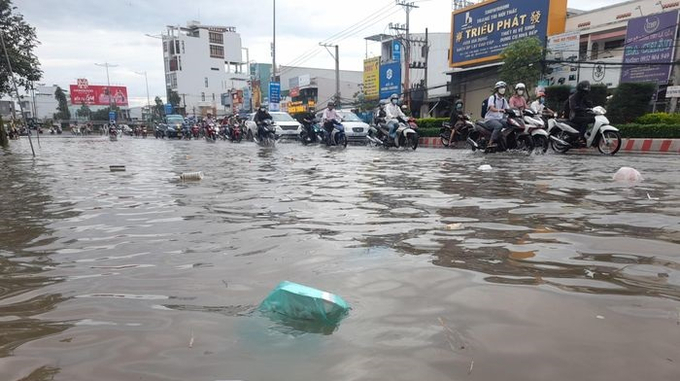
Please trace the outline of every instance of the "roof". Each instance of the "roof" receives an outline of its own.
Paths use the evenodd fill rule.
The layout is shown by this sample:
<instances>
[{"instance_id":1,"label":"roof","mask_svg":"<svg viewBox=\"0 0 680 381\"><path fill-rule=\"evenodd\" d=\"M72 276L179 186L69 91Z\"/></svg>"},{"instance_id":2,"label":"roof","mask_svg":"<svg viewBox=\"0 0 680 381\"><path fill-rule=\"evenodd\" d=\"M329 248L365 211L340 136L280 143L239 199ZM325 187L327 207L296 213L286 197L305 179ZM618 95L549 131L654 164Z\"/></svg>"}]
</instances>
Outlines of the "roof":
<instances>
[{"instance_id":1,"label":"roof","mask_svg":"<svg viewBox=\"0 0 680 381\"><path fill-rule=\"evenodd\" d=\"M365 40L379 42L391 40L396 38L395 36L381 33L382 34L372 35L374 36L365 37Z\"/></svg>"}]
</instances>

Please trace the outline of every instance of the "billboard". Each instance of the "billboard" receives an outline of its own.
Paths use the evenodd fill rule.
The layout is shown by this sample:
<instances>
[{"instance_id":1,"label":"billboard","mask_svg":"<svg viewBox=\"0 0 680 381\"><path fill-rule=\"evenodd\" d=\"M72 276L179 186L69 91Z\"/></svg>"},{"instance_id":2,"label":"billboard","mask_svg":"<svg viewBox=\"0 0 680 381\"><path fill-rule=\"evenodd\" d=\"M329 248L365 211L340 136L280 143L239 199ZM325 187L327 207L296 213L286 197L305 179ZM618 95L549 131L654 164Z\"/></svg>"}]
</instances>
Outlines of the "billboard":
<instances>
[{"instance_id":1,"label":"billboard","mask_svg":"<svg viewBox=\"0 0 680 381\"><path fill-rule=\"evenodd\" d=\"M363 85L363 90L366 100L374 100L379 98L379 84L380 62L381 57L376 57L364 60Z\"/></svg>"},{"instance_id":2,"label":"billboard","mask_svg":"<svg viewBox=\"0 0 680 381\"><path fill-rule=\"evenodd\" d=\"M280 88L281 90L280 82L270 82L269 87L269 111L280 111Z\"/></svg>"},{"instance_id":3,"label":"billboard","mask_svg":"<svg viewBox=\"0 0 680 381\"><path fill-rule=\"evenodd\" d=\"M564 32L566 21L567 0L491 0L452 12L451 37L449 63L450 67L458 67L498 60L501 52L513 42L526 37L535 37L544 42L547 36Z\"/></svg>"},{"instance_id":4,"label":"billboard","mask_svg":"<svg viewBox=\"0 0 680 381\"><path fill-rule=\"evenodd\" d=\"M623 62L623 67L621 73L621 82L652 82L662 85L667 84L671 70L671 65L659 65L664 62L671 63L674 59L674 50L678 19L678 10L632 19L628 21Z\"/></svg>"},{"instance_id":5,"label":"billboard","mask_svg":"<svg viewBox=\"0 0 680 381\"><path fill-rule=\"evenodd\" d=\"M549 61L578 61L579 57L580 34L579 30L574 32L569 32L548 37L547 44L548 51L545 58ZM553 63L548 66L548 73L547 77L549 86L556 85L569 85L575 87L579 78L578 71L578 64L562 63Z\"/></svg>"},{"instance_id":6,"label":"billboard","mask_svg":"<svg viewBox=\"0 0 680 381\"><path fill-rule=\"evenodd\" d=\"M400 61L401 59L401 41L397 39L396 39L392 41L392 61Z\"/></svg>"},{"instance_id":7,"label":"billboard","mask_svg":"<svg viewBox=\"0 0 680 381\"><path fill-rule=\"evenodd\" d=\"M107 86L89 85L87 79L78 79L76 85L70 85L70 93L71 103L74 105L80 105L84 104L89 105L107 106L112 103L119 107L128 105L128 98L126 86L110 86L111 100L107 91Z\"/></svg>"},{"instance_id":8,"label":"billboard","mask_svg":"<svg viewBox=\"0 0 680 381\"><path fill-rule=\"evenodd\" d=\"M380 65L380 78L379 76L380 99L384 99L388 98L393 94L401 94L401 62L394 62L392 63Z\"/></svg>"}]
</instances>

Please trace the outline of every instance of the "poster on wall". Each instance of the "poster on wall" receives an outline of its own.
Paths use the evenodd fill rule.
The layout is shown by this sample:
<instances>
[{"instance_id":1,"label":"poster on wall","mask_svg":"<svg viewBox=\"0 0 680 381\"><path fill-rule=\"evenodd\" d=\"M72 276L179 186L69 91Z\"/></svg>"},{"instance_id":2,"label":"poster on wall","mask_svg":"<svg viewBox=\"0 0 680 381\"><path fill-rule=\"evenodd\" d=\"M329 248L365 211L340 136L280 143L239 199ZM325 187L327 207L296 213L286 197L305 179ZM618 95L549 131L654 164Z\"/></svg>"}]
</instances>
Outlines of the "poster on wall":
<instances>
[{"instance_id":1,"label":"poster on wall","mask_svg":"<svg viewBox=\"0 0 680 381\"><path fill-rule=\"evenodd\" d=\"M449 62L451 67L458 67L498 60L502 51L512 43L523 38L532 37L538 38L541 42L545 42L546 36L563 32L566 21L566 0L491 0L452 12L451 39Z\"/></svg>"},{"instance_id":2,"label":"poster on wall","mask_svg":"<svg viewBox=\"0 0 680 381\"><path fill-rule=\"evenodd\" d=\"M674 58L675 38L678 26L678 10L663 13L629 20L626 35L621 82L652 82L662 85L667 84L671 71L671 65L661 63L671 63Z\"/></svg>"},{"instance_id":3,"label":"poster on wall","mask_svg":"<svg viewBox=\"0 0 680 381\"><path fill-rule=\"evenodd\" d=\"M380 57L375 57L364 60L363 85L363 90L366 100L375 100L379 98L379 86L380 64Z\"/></svg>"},{"instance_id":4,"label":"poster on wall","mask_svg":"<svg viewBox=\"0 0 680 381\"><path fill-rule=\"evenodd\" d=\"M401 62L394 62L386 64L380 66L380 76L379 80L380 94L380 99L387 99L393 94L401 94Z\"/></svg>"},{"instance_id":5,"label":"poster on wall","mask_svg":"<svg viewBox=\"0 0 680 381\"><path fill-rule=\"evenodd\" d=\"M547 70L547 78L549 86L558 85L565 85L576 86L578 79L578 64L569 62L578 61L580 38L580 31L569 32L548 37L546 59L549 61L561 61L563 62L549 64Z\"/></svg>"}]
</instances>

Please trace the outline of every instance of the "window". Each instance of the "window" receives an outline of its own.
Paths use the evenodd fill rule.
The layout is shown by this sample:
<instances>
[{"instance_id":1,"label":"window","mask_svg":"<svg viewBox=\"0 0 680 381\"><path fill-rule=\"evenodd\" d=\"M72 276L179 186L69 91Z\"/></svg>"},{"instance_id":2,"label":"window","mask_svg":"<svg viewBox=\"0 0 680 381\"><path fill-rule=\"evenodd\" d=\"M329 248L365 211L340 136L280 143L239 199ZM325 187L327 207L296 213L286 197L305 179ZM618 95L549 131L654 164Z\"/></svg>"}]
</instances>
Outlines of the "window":
<instances>
[{"instance_id":1,"label":"window","mask_svg":"<svg viewBox=\"0 0 680 381\"><path fill-rule=\"evenodd\" d=\"M178 67L178 62L177 57L174 57L170 59L169 64L169 71L174 72L172 71L177 71Z\"/></svg>"},{"instance_id":2,"label":"window","mask_svg":"<svg viewBox=\"0 0 680 381\"><path fill-rule=\"evenodd\" d=\"M182 69L181 56L177 56L178 62L178 68L180 72Z\"/></svg>"},{"instance_id":3,"label":"window","mask_svg":"<svg viewBox=\"0 0 680 381\"><path fill-rule=\"evenodd\" d=\"M167 52L168 50L168 46L167 41L163 41L163 52Z\"/></svg>"},{"instance_id":4,"label":"window","mask_svg":"<svg viewBox=\"0 0 680 381\"><path fill-rule=\"evenodd\" d=\"M212 101L215 101L215 95L216 94L212 93Z\"/></svg>"},{"instance_id":5,"label":"window","mask_svg":"<svg viewBox=\"0 0 680 381\"><path fill-rule=\"evenodd\" d=\"M215 58L224 58L224 48L223 46L215 45L210 45L210 57Z\"/></svg>"},{"instance_id":6,"label":"window","mask_svg":"<svg viewBox=\"0 0 680 381\"><path fill-rule=\"evenodd\" d=\"M219 71L219 68L211 68L211 70L215 71Z\"/></svg>"},{"instance_id":7,"label":"window","mask_svg":"<svg viewBox=\"0 0 680 381\"><path fill-rule=\"evenodd\" d=\"M169 51L171 55L174 55L175 53L175 45L173 40L169 41Z\"/></svg>"},{"instance_id":8,"label":"window","mask_svg":"<svg viewBox=\"0 0 680 381\"><path fill-rule=\"evenodd\" d=\"M591 55L590 59L596 60L597 58L598 60L599 50L599 44L600 43L594 42L591 47Z\"/></svg>"},{"instance_id":9,"label":"window","mask_svg":"<svg viewBox=\"0 0 680 381\"><path fill-rule=\"evenodd\" d=\"M180 42L179 40L175 40L175 50L177 54L180 54Z\"/></svg>"},{"instance_id":10,"label":"window","mask_svg":"<svg viewBox=\"0 0 680 381\"><path fill-rule=\"evenodd\" d=\"M181 41L182 54L185 54L185 45L184 41Z\"/></svg>"},{"instance_id":11,"label":"window","mask_svg":"<svg viewBox=\"0 0 680 381\"><path fill-rule=\"evenodd\" d=\"M586 58L588 45L587 42L582 42L584 43L580 43L579 50L579 58L580 60L584 60Z\"/></svg>"},{"instance_id":12,"label":"window","mask_svg":"<svg viewBox=\"0 0 680 381\"><path fill-rule=\"evenodd\" d=\"M201 94L201 101L205 101L205 94L203 91Z\"/></svg>"},{"instance_id":13,"label":"window","mask_svg":"<svg viewBox=\"0 0 680 381\"><path fill-rule=\"evenodd\" d=\"M210 43L219 44L223 44L223 35L220 33L213 32L209 32L209 41Z\"/></svg>"},{"instance_id":14,"label":"window","mask_svg":"<svg viewBox=\"0 0 680 381\"><path fill-rule=\"evenodd\" d=\"M207 89L209 86L208 78L206 76L204 80L205 86Z\"/></svg>"},{"instance_id":15,"label":"window","mask_svg":"<svg viewBox=\"0 0 680 381\"><path fill-rule=\"evenodd\" d=\"M604 51L616 49L623 47L625 43L625 39L621 39L619 40L609 41L604 43Z\"/></svg>"}]
</instances>

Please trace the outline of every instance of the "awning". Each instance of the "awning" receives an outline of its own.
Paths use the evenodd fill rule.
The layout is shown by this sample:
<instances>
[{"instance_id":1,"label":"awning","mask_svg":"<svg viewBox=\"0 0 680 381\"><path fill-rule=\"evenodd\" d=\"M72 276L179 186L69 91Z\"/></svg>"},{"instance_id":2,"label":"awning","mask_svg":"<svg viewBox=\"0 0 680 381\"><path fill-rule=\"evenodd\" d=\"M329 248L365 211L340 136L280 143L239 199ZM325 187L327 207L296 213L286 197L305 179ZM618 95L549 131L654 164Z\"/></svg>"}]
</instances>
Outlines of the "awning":
<instances>
[{"instance_id":1,"label":"awning","mask_svg":"<svg viewBox=\"0 0 680 381\"><path fill-rule=\"evenodd\" d=\"M488 68L493 67L500 66L504 64L504 62L495 62L497 63L493 63L484 65L476 66L465 68L453 68L449 70L444 72L444 74L454 74L459 73L476 70Z\"/></svg>"}]
</instances>

